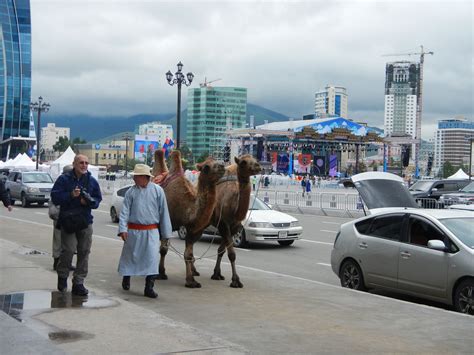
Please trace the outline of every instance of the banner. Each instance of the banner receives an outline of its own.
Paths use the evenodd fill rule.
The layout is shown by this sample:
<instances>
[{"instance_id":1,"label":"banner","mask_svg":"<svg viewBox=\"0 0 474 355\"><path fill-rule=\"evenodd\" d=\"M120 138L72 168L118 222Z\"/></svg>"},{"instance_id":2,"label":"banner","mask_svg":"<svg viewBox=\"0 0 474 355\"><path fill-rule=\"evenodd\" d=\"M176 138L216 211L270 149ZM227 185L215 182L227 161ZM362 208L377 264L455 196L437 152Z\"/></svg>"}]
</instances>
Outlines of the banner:
<instances>
[{"instance_id":1,"label":"banner","mask_svg":"<svg viewBox=\"0 0 474 355\"><path fill-rule=\"evenodd\" d=\"M297 170L298 173L310 173L311 171L311 158L312 158L311 154L304 154L300 153L299 155L298 153L298 162L299 164Z\"/></svg>"},{"instance_id":2,"label":"banner","mask_svg":"<svg viewBox=\"0 0 474 355\"><path fill-rule=\"evenodd\" d=\"M313 158L313 166L312 164L313 170L313 174L317 176L325 176L327 175L326 166L326 157L322 155L314 155Z\"/></svg>"},{"instance_id":3,"label":"banner","mask_svg":"<svg viewBox=\"0 0 474 355\"><path fill-rule=\"evenodd\" d=\"M153 162L154 151L158 149L158 136L151 136L135 135L134 153L134 157L136 161L137 160L146 164L151 164L152 160Z\"/></svg>"},{"instance_id":4,"label":"banner","mask_svg":"<svg viewBox=\"0 0 474 355\"><path fill-rule=\"evenodd\" d=\"M337 155L335 154L333 154L329 156L329 176L334 177L335 177L339 174L337 173L338 167L338 162Z\"/></svg>"},{"instance_id":5,"label":"banner","mask_svg":"<svg viewBox=\"0 0 474 355\"><path fill-rule=\"evenodd\" d=\"M282 154L278 154L277 159L277 172L284 173L288 173L289 162L289 158L288 154L284 153L280 153Z\"/></svg>"}]
</instances>

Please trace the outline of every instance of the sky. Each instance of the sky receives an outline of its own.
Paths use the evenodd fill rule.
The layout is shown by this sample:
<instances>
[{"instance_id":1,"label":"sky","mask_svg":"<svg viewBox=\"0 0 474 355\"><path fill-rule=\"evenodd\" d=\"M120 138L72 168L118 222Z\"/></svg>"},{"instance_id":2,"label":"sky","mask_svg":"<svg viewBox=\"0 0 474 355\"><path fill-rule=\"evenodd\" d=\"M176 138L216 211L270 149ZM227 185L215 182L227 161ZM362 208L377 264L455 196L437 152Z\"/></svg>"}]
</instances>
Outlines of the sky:
<instances>
[{"instance_id":1,"label":"sky","mask_svg":"<svg viewBox=\"0 0 474 355\"><path fill-rule=\"evenodd\" d=\"M168 85L164 74L169 70L175 73L179 60L184 64L183 72L190 71L196 76L190 88L199 87L199 83L218 79L212 85L244 87L248 89L248 101L297 119L314 111L314 93L329 84L347 87L349 118L383 128L385 64L392 61L407 60L419 61L419 55L397 55L420 52L420 45L435 55L425 55L424 76L424 96L422 138L432 138L437 120L463 116L473 121L473 6L471 1L379 0L311 1L211 1L107 0L31 0L32 40L32 98L41 96L51 104L51 112L57 115L82 114L103 116L114 115L129 116L142 113L167 113L176 111L177 89ZM187 90L183 89L182 108L186 107Z\"/></svg>"}]
</instances>

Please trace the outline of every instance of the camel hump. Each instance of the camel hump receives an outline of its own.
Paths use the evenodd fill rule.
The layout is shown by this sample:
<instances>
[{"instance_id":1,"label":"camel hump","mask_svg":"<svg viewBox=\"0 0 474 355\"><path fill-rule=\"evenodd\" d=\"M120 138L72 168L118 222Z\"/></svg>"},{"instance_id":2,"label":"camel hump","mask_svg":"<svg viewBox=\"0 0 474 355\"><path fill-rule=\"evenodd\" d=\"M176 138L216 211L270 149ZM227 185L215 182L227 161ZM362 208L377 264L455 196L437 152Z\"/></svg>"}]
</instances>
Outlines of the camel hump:
<instances>
[{"instance_id":1,"label":"camel hump","mask_svg":"<svg viewBox=\"0 0 474 355\"><path fill-rule=\"evenodd\" d=\"M169 170L171 174L178 173L182 172L183 168L182 165L181 152L178 150L173 150L170 155L170 166Z\"/></svg>"},{"instance_id":2,"label":"camel hump","mask_svg":"<svg viewBox=\"0 0 474 355\"><path fill-rule=\"evenodd\" d=\"M168 168L166 164L164 151L160 149L159 149L154 152L154 162L152 174L155 176L158 176L164 173L168 173Z\"/></svg>"}]
</instances>

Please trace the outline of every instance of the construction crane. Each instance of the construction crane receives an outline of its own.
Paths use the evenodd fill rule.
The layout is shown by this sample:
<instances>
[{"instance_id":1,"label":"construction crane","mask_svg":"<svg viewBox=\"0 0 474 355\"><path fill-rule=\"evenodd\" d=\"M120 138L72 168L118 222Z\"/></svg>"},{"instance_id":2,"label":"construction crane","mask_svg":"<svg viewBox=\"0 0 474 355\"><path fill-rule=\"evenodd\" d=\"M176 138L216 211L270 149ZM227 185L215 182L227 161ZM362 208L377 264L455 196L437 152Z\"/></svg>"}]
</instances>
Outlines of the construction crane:
<instances>
[{"instance_id":1,"label":"construction crane","mask_svg":"<svg viewBox=\"0 0 474 355\"><path fill-rule=\"evenodd\" d=\"M415 146L415 177L418 178L419 176L419 153L421 145L421 124L422 118L423 96L423 78L424 56L427 55L434 55L434 51L425 51L423 45L420 45L420 52L416 52L395 54L388 54L382 56L409 56L420 55L420 66L419 85L419 89L417 93L417 98L416 121L416 138L418 142Z\"/></svg>"},{"instance_id":2,"label":"construction crane","mask_svg":"<svg viewBox=\"0 0 474 355\"><path fill-rule=\"evenodd\" d=\"M205 87L209 89L213 87L208 84L210 84L217 81L222 80L221 78L216 79L209 81L208 82L206 76L204 82L205 83L201 83L199 84L201 88L204 88Z\"/></svg>"}]
</instances>

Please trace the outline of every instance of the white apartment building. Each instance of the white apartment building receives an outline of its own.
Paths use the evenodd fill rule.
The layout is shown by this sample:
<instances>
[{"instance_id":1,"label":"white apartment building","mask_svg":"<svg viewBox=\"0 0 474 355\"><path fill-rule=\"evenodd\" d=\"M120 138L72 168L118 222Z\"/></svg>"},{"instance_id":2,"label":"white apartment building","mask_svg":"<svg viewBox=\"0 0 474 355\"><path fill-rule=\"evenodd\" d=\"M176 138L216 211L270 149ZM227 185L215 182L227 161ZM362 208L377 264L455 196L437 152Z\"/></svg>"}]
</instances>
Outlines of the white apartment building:
<instances>
[{"instance_id":1,"label":"white apartment building","mask_svg":"<svg viewBox=\"0 0 474 355\"><path fill-rule=\"evenodd\" d=\"M440 120L438 123L438 127L435 133L434 142L434 152L433 171L435 174L439 172L445 162L448 161L455 167L463 165L468 166L471 144L467 137L474 136L474 121L469 121L464 118L453 118L455 119Z\"/></svg>"},{"instance_id":2,"label":"white apartment building","mask_svg":"<svg viewBox=\"0 0 474 355\"><path fill-rule=\"evenodd\" d=\"M53 146L57 143L60 137L67 137L68 141L70 138L70 127L56 127L55 123L48 123L47 126L41 129L41 147L46 150L53 150Z\"/></svg>"},{"instance_id":3,"label":"white apartment building","mask_svg":"<svg viewBox=\"0 0 474 355\"><path fill-rule=\"evenodd\" d=\"M174 136L173 129L172 125L167 124L163 124L160 122L151 122L143 124L138 126L138 135L145 136L158 136L158 144L161 148L168 137L174 141Z\"/></svg>"},{"instance_id":4,"label":"white apartment building","mask_svg":"<svg viewBox=\"0 0 474 355\"><path fill-rule=\"evenodd\" d=\"M348 118L348 97L346 88L341 86L327 85L326 88L315 93L315 112L317 117L339 117Z\"/></svg>"}]
</instances>

